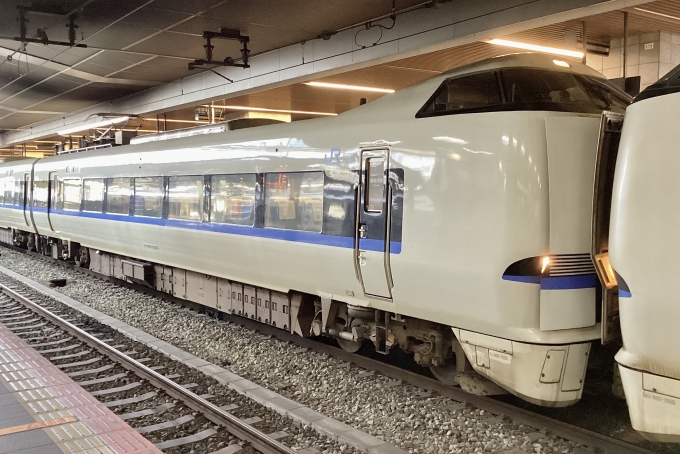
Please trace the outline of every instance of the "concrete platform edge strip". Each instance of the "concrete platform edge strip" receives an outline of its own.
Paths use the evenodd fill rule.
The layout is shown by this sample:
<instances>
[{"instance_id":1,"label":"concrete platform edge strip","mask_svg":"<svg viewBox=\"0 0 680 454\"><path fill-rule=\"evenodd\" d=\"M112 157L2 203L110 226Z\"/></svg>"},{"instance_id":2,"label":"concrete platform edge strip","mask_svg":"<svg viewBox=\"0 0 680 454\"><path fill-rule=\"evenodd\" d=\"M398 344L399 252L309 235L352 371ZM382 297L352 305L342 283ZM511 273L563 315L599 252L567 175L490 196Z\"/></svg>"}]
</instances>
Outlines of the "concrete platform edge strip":
<instances>
[{"instance_id":1,"label":"concrete platform edge strip","mask_svg":"<svg viewBox=\"0 0 680 454\"><path fill-rule=\"evenodd\" d=\"M169 343L156 338L141 330L83 304L63 294L4 267L0 266L0 272L31 287L37 291L57 300L78 311L120 332L133 340L141 343L211 377L239 393L280 414L311 427L319 433L346 444L364 452L374 454L404 454L408 452L393 445L318 412L239 376L228 370L204 360Z\"/></svg>"}]
</instances>

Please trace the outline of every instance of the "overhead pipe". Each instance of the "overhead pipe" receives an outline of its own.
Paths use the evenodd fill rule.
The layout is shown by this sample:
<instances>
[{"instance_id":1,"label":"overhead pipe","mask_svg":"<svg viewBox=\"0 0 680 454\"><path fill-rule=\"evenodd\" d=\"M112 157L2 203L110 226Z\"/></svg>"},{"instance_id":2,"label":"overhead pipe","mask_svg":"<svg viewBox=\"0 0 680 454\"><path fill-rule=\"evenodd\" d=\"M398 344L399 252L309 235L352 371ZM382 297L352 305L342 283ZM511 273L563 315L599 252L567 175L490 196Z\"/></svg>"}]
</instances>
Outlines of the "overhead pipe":
<instances>
[{"instance_id":1,"label":"overhead pipe","mask_svg":"<svg viewBox=\"0 0 680 454\"><path fill-rule=\"evenodd\" d=\"M622 73L624 80L627 76L627 57L628 35L628 12L624 12L624 25L623 48L623 73Z\"/></svg>"}]
</instances>

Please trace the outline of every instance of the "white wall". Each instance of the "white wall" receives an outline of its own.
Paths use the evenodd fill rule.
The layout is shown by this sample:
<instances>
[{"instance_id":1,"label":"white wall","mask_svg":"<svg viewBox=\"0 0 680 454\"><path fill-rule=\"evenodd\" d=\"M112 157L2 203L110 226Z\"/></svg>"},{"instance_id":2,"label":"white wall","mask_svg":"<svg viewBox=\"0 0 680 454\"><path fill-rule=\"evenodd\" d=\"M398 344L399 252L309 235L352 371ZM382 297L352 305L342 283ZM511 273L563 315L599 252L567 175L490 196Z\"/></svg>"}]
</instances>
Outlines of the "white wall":
<instances>
[{"instance_id":1,"label":"white wall","mask_svg":"<svg viewBox=\"0 0 680 454\"><path fill-rule=\"evenodd\" d=\"M673 34L664 32L646 34L628 37L626 70L628 77L635 76L641 76L641 90L655 82L680 63L680 34ZM609 79L623 77L623 39L611 40L611 51L608 57L593 55L587 55L587 64L604 75Z\"/></svg>"}]
</instances>

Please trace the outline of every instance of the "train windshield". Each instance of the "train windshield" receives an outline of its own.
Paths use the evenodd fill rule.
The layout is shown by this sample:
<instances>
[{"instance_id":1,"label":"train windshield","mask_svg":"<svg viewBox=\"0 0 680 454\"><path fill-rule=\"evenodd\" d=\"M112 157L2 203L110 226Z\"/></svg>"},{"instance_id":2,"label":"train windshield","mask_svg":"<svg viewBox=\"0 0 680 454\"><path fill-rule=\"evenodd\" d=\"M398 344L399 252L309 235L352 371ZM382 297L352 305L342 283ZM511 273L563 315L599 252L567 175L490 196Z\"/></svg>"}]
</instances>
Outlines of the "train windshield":
<instances>
[{"instance_id":1,"label":"train windshield","mask_svg":"<svg viewBox=\"0 0 680 454\"><path fill-rule=\"evenodd\" d=\"M512 110L553 110L569 112L592 113L600 114L604 110L623 112L630 102L624 95L619 93L612 88L592 77L562 72L538 70L526 68L515 68L501 71L501 75L506 102L514 107Z\"/></svg>"},{"instance_id":2,"label":"train windshield","mask_svg":"<svg viewBox=\"0 0 680 454\"><path fill-rule=\"evenodd\" d=\"M502 70L455 77L445 81L438 90L415 116L422 117L480 112L541 110L599 114L604 110L623 112L630 103L631 98L603 79L572 73L531 68L511 68Z\"/></svg>"}]
</instances>

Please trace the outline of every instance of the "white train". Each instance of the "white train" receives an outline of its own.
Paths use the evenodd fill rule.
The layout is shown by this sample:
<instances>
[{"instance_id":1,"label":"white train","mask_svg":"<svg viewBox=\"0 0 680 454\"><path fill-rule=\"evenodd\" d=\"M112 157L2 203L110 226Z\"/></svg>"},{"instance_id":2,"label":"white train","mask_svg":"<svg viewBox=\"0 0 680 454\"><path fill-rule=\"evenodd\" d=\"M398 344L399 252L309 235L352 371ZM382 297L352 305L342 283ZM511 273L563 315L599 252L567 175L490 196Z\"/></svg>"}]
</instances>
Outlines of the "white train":
<instances>
[{"instance_id":1,"label":"white train","mask_svg":"<svg viewBox=\"0 0 680 454\"><path fill-rule=\"evenodd\" d=\"M253 128L0 165L5 192L0 217L4 240L87 265L98 272L140 282L220 311L237 313L303 335L333 335L344 348L355 351L369 338L380 353L398 345L443 380L453 383L457 373L476 373L528 401L545 406L566 406L580 399L591 343L601 341L595 270L590 258L593 182L601 111L623 111L631 100L584 64L560 61L544 55L523 54L495 58L456 69L331 118Z\"/></svg>"},{"instance_id":2,"label":"white train","mask_svg":"<svg viewBox=\"0 0 680 454\"><path fill-rule=\"evenodd\" d=\"M614 175L609 236L609 255L613 276L609 279L616 284L623 346L616 356L633 427L651 440L680 442L680 173L680 65L658 82L642 92L628 109L625 115Z\"/></svg>"}]
</instances>

